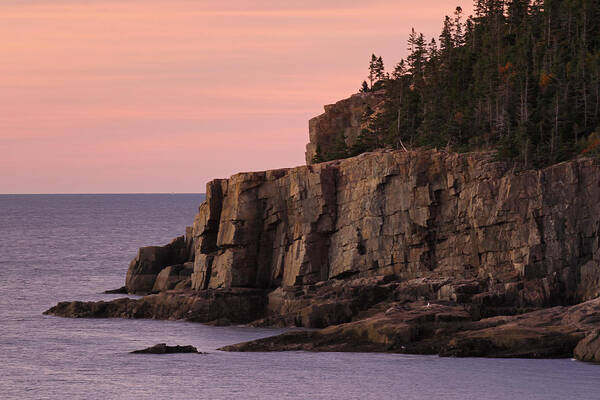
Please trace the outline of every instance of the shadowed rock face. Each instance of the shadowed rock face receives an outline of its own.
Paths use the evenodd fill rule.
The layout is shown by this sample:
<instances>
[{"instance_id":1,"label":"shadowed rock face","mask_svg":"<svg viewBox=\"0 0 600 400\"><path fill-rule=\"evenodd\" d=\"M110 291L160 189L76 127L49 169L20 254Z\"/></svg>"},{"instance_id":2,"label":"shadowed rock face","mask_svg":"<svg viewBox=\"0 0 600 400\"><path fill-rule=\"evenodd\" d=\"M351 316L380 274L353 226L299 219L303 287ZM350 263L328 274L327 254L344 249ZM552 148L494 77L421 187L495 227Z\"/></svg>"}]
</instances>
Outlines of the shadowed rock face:
<instances>
[{"instance_id":1,"label":"shadowed rock face","mask_svg":"<svg viewBox=\"0 0 600 400\"><path fill-rule=\"evenodd\" d=\"M184 287L189 286L190 282L189 279L193 271L194 262L186 262L185 264L173 265L163 268L156 277L152 291L155 292L159 292L174 289L179 286Z\"/></svg>"},{"instance_id":2,"label":"shadowed rock face","mask_svg":"<svg viewBox=\"0 0 600 400\"><path fill-rule=\"evenodd\" d=\"M309 121L309 142L306 147L306 161L307 165L313 164L313 160L318 152L322 155L326 156L335 152L335 146L341 142L350 147L356 144L358 138L362 131L366 126L363 116L367 109L375 110L383 103L385 94L382 90L377 92L358 93L336 103L324 107L324 113L314 118Z\"/></svg>"},{"instance_id":3,"label":"shadowed rock face","mask_svg":"<svg viewBox=\"0 0 600 400\"><path fill-rule=\"evenodd\" d=\"M129 293L140 294L146 294L152 291L172 289L176 283L190 275L183 264L189 261L193 261L193 253L191 247L191 237L181 236L174 239L168 244L164 246L153 246L140 248L135 259L131 261L127 274L125 287ZM168 266L169 268L168 272L163 272ZM159 282L156 282L162 271Z\"/></svg>"}]
</instances>

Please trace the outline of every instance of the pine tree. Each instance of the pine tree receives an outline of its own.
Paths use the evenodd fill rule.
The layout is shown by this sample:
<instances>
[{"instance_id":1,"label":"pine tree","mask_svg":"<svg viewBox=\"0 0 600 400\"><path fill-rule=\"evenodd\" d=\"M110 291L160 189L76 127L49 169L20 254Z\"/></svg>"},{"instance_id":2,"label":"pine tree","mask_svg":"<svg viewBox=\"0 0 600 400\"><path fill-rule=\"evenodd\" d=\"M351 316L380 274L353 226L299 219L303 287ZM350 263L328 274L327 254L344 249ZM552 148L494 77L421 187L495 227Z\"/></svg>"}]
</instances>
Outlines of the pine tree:
<instances>
[{"instance_id":1,"label":"pine tree","mask_svg":"<svg viewBox=\"0 0 600 400\"><path fill-rule=\"evenodd\" d=\"M359 92L364 93L369 92L370 90L370 88L367 82L365 81L363 81L360 89Z\"/></svg>"},{"instance_id":2,"label":"pine tree","mask_svg":"<svg viewBox=\"0 0 600 400\"><path fill-rule=\"evenodd\" d=\"M368 77L370 85L370 89L372 89L375 82L376 82L377 78L377 64L378 60L376 55L372 53L371 60L369 66L369 73Z\"/></svg>"},{"instance_id":3,"label":"pine tree","mask_svg":"<svg viewBox=\"0 0 600 400\"><path fill-rule=\"evenodd\" d=\"M381 56L379 56L376 63L375 68L375 76L377 81L382 81L386 79L384 64L383 60Z\"/></svg>"},{"instance_id":4,"label":"pine tree","mask_svg":"<svg viewBox=\"0 0 600 400\"><path fill-rule=\"evenodd\" d=\"M449 16L446 16L444 22L443 26L442 31L439 38L440 44L440 49L443 56L448 57L454 47L454 39L452 23Z\"/></svg>"},{"instance_id":5,"label":"pine tree","mask_svg":"<svg viewBox=\"0 0 600 400\"><path fill-rule=\"evenodd\" d=\"M385 99L382 107L366 116L366 128L353 148L335 152L339 156L350 156L382 146L397 148L416 146L445 147L458 151L468 151L483 148L496 148L500 158L511 159L525 166L541 166L567 159L585 151L586 155L600 154L600 145L595 145L600 131L600 0L474 0L475 16L469 16L463 24L462 10L458 7L452 16L445 18L438 41L428 41L413 28L408 37L408 57L396 65L390 77L385 73L382 57L372 54L369 66L369 83L364 82L360 91L384 89Z\"/></svg>"},{"instance_id":6,"label":"pine tree","mask_svg":"<svg viewBox=\"0 0 600 400\"><path fill-rule=\"evenodd\" d=\"M393 79L399 79L407 73L406 64L403 58L395 67L393 72L392 75Z\"/></svg>"},{"instance_id":7,"label":"pine tree","mask_svg":"<svg viewBox=\"0 0 600 400\"><path fill-rule=\"evenodd\" d=\"M455 8L453 25L454 33L453 42L454 46L461 46L463 43L463 27L462 22L463 12L462 8L459 6Z\"/></svg>"}]
</instances>

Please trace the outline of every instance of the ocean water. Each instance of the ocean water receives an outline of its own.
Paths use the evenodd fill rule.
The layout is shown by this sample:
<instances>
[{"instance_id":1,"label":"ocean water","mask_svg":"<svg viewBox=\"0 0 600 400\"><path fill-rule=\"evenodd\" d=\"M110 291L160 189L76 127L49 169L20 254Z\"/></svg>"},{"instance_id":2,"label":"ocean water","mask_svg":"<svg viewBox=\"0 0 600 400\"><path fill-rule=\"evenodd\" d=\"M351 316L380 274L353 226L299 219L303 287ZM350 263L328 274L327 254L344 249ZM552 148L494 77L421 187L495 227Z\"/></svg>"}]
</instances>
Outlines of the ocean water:
<instances>
[{"instance_id":1,"label":"ocean water","mask_svg":"<svg viewBox=\"0 0 600 400\"><path fill-rule=\"evenodd\" d=\"M162 244L183 232L190 222L204 196L195 195L0 195L0 399L373 399L595 399L600 399L600 367L570 360L462 359L384 354L291 352L285 353L229 353L217 351L217 347L279 333L281 330L238 327L211 327L193 323L146 320L97 319L67 319L43 316L42 312L59 301L112 299L120 296L101 294L105 290L122 286L128 263L140 246ZM135 355L128 352L162 342L193 345L209 354Z\"/></svg>"}]
</instances>

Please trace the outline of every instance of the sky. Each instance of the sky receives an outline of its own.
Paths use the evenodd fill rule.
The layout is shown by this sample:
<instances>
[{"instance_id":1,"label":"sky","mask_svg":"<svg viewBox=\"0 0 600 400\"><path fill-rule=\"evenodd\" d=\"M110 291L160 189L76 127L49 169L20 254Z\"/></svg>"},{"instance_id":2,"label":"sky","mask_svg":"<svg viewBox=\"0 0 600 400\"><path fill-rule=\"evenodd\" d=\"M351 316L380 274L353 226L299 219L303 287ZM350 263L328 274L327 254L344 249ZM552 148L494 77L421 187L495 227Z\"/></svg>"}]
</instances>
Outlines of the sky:
<instances>
[{"instance_id":1,"label":"sky","mask_svg":"<svg viewBox=\"0 0 600 400\"><path fill-rule=\"evenodd\" d=\"M1 0L0 11L0 193L204 193L207 181L241 172L303 165L309 119L322 113L323 106L355 94L366 75L371 52L382 56L388 70L406 54L406 39L412 27L428 36L438 38L444 16L451 14L458 4L469 14L471 1L451 0L396 1L360 0L245 1L159 0Z\"/></svg>"}]
</instances>

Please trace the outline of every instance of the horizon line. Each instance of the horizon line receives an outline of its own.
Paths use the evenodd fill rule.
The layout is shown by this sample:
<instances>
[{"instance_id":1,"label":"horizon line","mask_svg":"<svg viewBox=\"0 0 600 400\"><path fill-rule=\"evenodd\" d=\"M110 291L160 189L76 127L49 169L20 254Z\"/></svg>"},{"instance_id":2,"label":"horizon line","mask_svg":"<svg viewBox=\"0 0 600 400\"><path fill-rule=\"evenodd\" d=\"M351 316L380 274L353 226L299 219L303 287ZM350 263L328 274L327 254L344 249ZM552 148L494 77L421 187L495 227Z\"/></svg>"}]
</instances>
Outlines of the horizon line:
<instances>
[{"instance_id":1,"label":"horizon line","mask_svg":"<svg viewBox=\"0 0 600 400\"><path fill-rule=\"evenodd\" d=\"M206 192L99 192L79 193L75 193L65 192L63 193L0 193L0 196L19 195L206 195Z\"/></svg>"}]
</instances>

